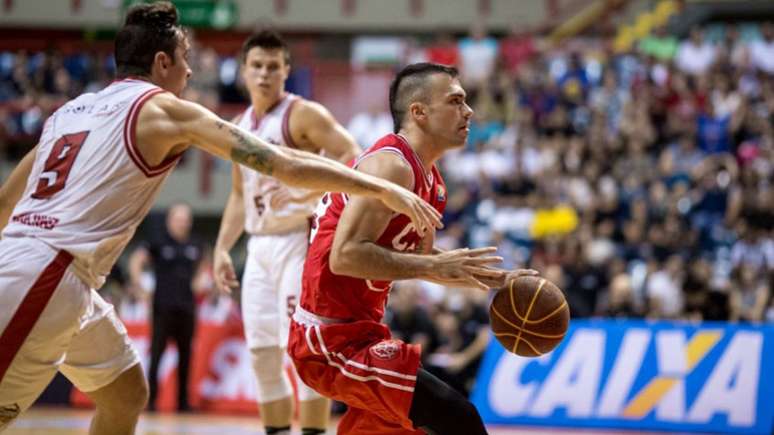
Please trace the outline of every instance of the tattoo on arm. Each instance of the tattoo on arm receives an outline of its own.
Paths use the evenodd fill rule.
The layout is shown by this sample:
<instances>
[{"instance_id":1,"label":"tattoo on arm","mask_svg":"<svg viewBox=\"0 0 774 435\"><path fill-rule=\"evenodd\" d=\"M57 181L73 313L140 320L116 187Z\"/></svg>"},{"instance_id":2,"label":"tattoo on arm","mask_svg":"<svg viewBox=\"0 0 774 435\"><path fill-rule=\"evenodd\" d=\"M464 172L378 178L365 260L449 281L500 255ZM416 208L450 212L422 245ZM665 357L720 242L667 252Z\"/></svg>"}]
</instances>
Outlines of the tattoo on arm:
<instances>
[{"instance_id":1,"label":"tattoo on arm","mask_svg":"<svg viewBox=\"0 0 774 435\"><path fill-rule=\"evenodd\" d=\"M270 176L273 171L273 164L271 161L273 151L252 137L247 135L237 128L227 125L221 121L216 121L215 127L221 130L226 129L231 136L236 140L238 145L232 148L231 153L231 159L246 166Z\"/></svg>"}]
</instances>

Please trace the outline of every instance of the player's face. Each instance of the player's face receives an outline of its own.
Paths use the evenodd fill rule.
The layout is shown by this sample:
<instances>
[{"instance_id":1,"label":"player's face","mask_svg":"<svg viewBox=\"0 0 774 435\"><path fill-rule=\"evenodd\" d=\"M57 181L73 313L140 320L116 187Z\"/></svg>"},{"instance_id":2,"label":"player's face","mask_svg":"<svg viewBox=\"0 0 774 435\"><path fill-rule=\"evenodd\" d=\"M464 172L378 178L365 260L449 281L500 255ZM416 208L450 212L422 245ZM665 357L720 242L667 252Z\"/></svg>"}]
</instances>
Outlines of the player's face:
<instances>
[{"instance_id":1,"label":"player's face","mask_svg":"<svg viewBox=\"0 0 774 435\"><path fill-rule=\"evenodd\" d=\"M160 70L162 83L158 84L163 88L171 92L179 97L185 88L188 80L192 73L188 63L188 58L190 47L187 37L180 33L179 41L174 53L174 62L169 62Z\"/></svg>"},{"instance_id":2,"label":"player's face","mask_svg":"<svg viewBox=\"0 0 774 435\"><path fill-rule=\"evenodd\" d=\"M436 74L431 80L431 97L427 114L427 128L429 133L437 138L439 144L451 147L459 147L464 145L468 137L470 122L473 112L466 102L466 94L457 78L453 78L445 74Z\"/></svg>"},{"instance_id":3,"label":"player's face","mask_svg":"<svg viewBox=\"0 0 774 435\"><path fill-rule=\"evenodd\" d=\"M283 49L265 49L261 47L253 47L246 54L244 63L242 67L242 76L246 86L251 96L274 98L280 95L284 89L285 83L291 67L285 62L285 54Z\"/></svg>"}]
</instances>

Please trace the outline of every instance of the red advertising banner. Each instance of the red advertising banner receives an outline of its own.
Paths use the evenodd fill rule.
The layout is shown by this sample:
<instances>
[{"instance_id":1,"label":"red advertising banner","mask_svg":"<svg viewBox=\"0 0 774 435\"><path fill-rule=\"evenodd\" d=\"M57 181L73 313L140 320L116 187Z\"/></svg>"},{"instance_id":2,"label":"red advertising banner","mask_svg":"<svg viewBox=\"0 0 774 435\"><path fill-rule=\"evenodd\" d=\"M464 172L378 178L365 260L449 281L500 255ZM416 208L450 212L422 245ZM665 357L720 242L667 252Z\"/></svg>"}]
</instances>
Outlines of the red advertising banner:
<instances>
[{"instance_id":1,"label":"red advertising banner","mask_svg":"<svg viewBox=\"0 0 774 435\"><path fill-rule=\"evenodd\" d=\"M193 342L189 386L189 399L193 408L202 412L239 413L258 415L258 409L256 401L256 384L249 351L244 340L242 323L236 304L226 298L215 303L205 302L199 306L196 329ZM159 387L157 403L157 409L162 412L175 410L177 398L177 350L170 341L161 359L159 370ZM144 319L124 319L124 322L137 350L141 357L143 366L147 375L150 358L150 323ZM87 396L73 387L70 399L72 406L89 407L93 406ZM292 371L290 363L286 361L288 371Z\"/></svg>"}]
</instances>

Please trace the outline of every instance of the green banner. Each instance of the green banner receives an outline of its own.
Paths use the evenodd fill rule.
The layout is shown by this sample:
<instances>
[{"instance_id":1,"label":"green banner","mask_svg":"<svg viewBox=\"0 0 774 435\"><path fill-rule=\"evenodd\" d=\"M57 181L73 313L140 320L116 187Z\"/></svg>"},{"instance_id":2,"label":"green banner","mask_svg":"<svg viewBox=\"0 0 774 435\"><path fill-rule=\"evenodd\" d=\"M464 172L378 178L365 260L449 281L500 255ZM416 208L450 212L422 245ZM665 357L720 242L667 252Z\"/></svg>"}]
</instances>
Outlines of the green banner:
<instances>
[{"instance_id":1,"label":"green banner","mask_svg":"<svg viewBox=\"0 0 774 435\"><path fill-rule=\"evenodd\" d=\"M236 24L238 13L238 8L235 0L176 0L171 3L174 3L178 10L180 22L183 26L198 28L203 28L226 29L232 27ZM130 6L140 3L153 3L153 0L124 0L124 14Z\"/></svg>"}]
</instances>

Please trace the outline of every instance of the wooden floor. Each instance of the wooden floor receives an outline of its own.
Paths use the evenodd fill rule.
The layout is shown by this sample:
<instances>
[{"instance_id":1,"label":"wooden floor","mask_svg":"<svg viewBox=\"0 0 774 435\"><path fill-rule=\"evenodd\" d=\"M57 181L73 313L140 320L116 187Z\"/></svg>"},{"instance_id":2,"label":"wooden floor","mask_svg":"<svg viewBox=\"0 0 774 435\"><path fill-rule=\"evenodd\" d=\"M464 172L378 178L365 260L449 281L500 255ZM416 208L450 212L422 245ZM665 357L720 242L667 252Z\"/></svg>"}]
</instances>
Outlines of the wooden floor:
<instances>
[{"instance_id":1,"label":"wooden floor","mask_svg":"<svg viewBox=\"0 0 774 435\"><path fill-rule=\"evenodd\" d=\"M241 416L226 416L207 414L157 414L147 413L142 416L138 426L137 435L197 434L230 435L260 435L264 433L261 429L259 419ZM93 411L62 408L38 408L31 409L21 416L3 435L64 435L87 434L89 422ZM551 428L536 428L490 427L490 435L508 435L525 434L529 435L568 434L603 434L607 435L620 434L632 435L636 432L588 430L574 430ZM335 434L335 420L328 433Z\"/></svg>"}]
</instances>

